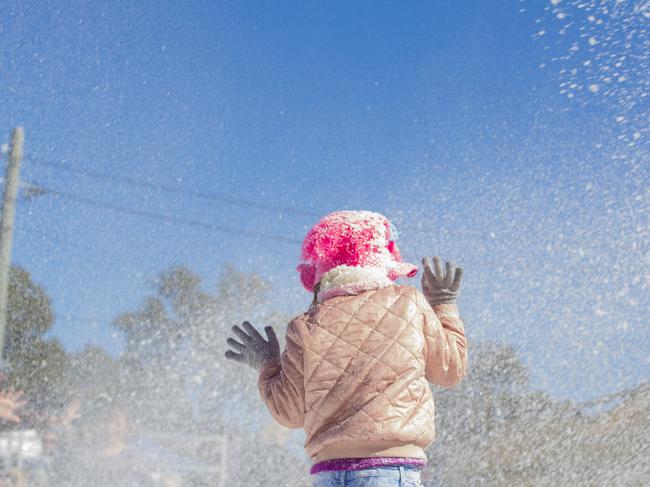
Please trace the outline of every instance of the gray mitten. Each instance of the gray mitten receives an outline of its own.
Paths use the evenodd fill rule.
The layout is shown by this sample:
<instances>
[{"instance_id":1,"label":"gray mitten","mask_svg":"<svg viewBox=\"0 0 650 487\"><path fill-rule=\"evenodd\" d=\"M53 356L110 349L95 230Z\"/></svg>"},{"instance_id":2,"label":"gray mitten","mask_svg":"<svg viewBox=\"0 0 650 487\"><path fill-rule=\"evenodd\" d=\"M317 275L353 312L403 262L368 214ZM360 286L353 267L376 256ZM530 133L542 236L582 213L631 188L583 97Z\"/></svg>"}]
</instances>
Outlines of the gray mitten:
<instances>
[{"instance_id":1,"label":"gray mitten","mask_svg":"<svg viewBox=\"0 0 650 487\"><path fill-rule=\"evenodd\" d=\"M422 278L422 291L430 305L433 306L440 304L454 303L459 292L463 273L463 269L455 266L450 262L446 262L446 272L443 274L440 257L433 257L434 270L432 271L429 261L426 257L421 260L424 266L424 272Z\"/></svg>"},{"instance_id":2,"label":"gray mitten","mask_svg":"<svg viewBox=\"0 0 650 487\"><path fill-rule=\"evenodd\" d=\"M227 350L225 356L230 359L247 364L258 371L264 361L271 358L278 358L280 355L280 348L278 340L272 327L268 325L265 329L268 341L264 339L260 333L247 321L242 324L245 331L236 325L232 327L232 331L238 336L243 344L232 338L228 338L227 342L230 347L237 351Z\"/></svg>"}]
</instances>

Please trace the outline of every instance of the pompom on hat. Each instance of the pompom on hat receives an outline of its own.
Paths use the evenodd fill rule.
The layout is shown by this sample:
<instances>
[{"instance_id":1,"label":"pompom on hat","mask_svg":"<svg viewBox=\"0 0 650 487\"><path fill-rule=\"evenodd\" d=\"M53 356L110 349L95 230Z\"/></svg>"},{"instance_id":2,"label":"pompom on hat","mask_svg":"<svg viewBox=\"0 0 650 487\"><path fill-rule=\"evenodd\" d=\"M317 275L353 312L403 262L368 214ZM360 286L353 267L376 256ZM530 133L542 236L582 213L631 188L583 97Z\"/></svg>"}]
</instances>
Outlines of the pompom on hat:
<instances>
[{"instance_id":1,"label":"pompom on hat","mask_svg":"<svg viewBox=\"0 0 650 487\"><path fill-rule=\"evenodd\" d=\"M297 268L302 283L306 290L313 292L322 275L339 266L356 267L380 272L392 281L402 277L414 277L417 273L417 266L403 262L396 243L397 233L387 218L378 213L367 211L338 211L323 217L307 234L302 245L301 263Z\"/></svg>"}]
</instances>

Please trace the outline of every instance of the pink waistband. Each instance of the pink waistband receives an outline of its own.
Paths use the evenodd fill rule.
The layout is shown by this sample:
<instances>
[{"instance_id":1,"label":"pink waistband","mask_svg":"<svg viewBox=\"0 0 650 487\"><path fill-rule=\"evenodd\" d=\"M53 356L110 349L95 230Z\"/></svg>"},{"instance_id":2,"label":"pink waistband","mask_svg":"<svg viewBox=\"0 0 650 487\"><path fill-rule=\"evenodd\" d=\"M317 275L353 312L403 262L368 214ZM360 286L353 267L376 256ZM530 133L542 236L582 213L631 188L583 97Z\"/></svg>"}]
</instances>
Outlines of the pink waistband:
<instances>
[{"instance_id":1,"label":"pink waistband","mask_svg":"<svg viewBox=\"0 0 650 487\"><path fill-rule=\"evenodd\" d=\"M326 460L315 464L311 467L310 474L313 475L323 471L358 470L377 467L396 466L410 466L420 468L426 467L426 461L422 459L402 457L369 457L367 458L346 458Z\"/></svg>"}]
</instances>

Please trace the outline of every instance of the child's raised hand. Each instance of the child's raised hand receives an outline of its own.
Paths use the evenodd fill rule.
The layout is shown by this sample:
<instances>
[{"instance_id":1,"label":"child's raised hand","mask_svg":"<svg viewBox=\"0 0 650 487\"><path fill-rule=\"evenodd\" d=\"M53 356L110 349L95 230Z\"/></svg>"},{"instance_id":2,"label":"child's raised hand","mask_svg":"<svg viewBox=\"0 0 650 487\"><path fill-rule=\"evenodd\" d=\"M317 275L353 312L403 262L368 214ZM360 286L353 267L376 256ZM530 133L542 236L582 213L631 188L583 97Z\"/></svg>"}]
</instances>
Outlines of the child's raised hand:
<instances>
[{"instance_id":1,"label":"child's raised hand","mask_svg":"<svg viewBox=\"0 0 650 487\"><path fill-rule=\"evenodd\" d=\"M15 391L11 388L6 391L0 391L0 419L11 422L20 423L21 419L16 413L16 411L26 404L26 400L22 400L23 392L21 391Z\"/></svg>"},{"instance_id":2,"label":"child's raised hand","mask_svg":"<svg viewBox=\"0 0 650 487\"><path fill-rule=\"evenodd\" d=\"M280 348L278 340L272 327L268 325L265 329L268 341L264 339L261 334L246 320L242 325L245 331L236 325L232 327L232 331L238 336L241 342L229 337L226 341L230 347L238 352L227 350L225 354L226 358L245 363L258 370L264 361L271 358L276 358L280 356Z\"/></svg>"},{"instance_id":3,"label":"child's raised hand","mask_svg":"<svg viewBox=\"0 0 650 487\"><path fill-rule=\"evenodd\" d=\"M460 287L463 273L463 269L450 262L446 262L446 268L444 274L443 272L440 258L436 256L433 259L434 270L431 269L431 265L428 258L424 257L422 261L424 268L424 272L422 278L422 291L430 305L434 306L439 304L452 303L456 300Z\"/></svg>"}]
</instances>

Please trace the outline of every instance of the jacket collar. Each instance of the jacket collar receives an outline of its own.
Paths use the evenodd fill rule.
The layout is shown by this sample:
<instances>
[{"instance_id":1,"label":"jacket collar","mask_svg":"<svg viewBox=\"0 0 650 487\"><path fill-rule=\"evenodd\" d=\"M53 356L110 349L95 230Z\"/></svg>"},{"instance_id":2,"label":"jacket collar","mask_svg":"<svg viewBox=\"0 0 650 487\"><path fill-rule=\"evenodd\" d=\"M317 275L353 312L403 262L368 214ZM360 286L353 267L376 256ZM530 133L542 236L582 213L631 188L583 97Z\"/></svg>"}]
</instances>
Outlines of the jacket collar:
<instances>
[{"instance_id":1,"label":"jacket collar","mask_svg":"<svg viewBox=\"0 0 650 487\"><path fill-rule=\"evenodd\" d=\"M343 265L333 268L322 276L317 296L317 302L322 302L333 297L345 295L356 295L369 290L383 288L392 285L392 281L386 276L385 272L380 269L373 267L357 267Z\"/></svg>"}]
</instances>

